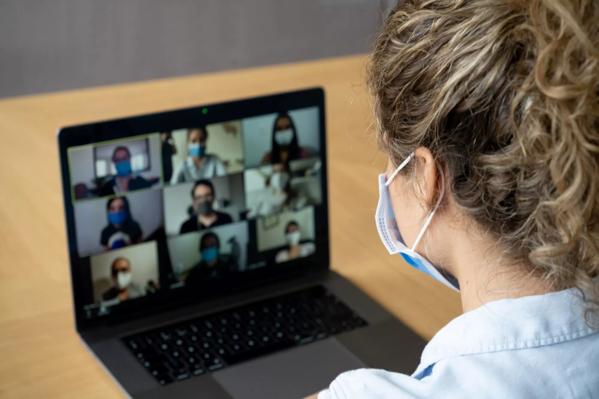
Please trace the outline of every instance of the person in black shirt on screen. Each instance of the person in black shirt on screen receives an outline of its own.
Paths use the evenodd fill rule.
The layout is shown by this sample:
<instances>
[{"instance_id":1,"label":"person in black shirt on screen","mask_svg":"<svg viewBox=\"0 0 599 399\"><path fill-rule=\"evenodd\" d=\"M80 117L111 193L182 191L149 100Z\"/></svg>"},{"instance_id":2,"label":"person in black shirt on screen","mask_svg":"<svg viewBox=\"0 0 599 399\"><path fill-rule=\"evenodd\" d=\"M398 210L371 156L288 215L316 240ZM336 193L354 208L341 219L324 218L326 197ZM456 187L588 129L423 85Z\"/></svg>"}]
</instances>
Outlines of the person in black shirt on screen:
<instances>
[{"instance_id":1,"label":"person in black shirt on screen","mask_svg":"<svg viewBox=\"0 0 599 399\"><path fill-rule=\"evenodd\" d=\"M203 179L196 182L191 192L192 200L192 208L193 212L188 220L183 223L180 228L180 234L215 227L233 222L232 217L227 213L216 211L213 207L215 199L215 190L213 185L209 180Z\"/></svg>"},{"instance_id":2,"label":"person in black shirt on screen","mask_svg":"<svg viewBox=\"0 0 599 399\"><path fill-rule=\"evenodd\" d=\"M128 199L123 196L110 198L106 205L108 224L101 232L100 243L106 250L115 249L138 243L142 241L143 235L140 225L132 218Z\"/></svg>"},{"instance_id":3,"label":"person in black shirt on screen","mask_svg":"<svg viewBox=\"0 0 599 399\"><path fill-rule=\"evenodd\" d=\"M201 259L191 270L184 281L187 286L194 286L199 284L203 281L214 279L219 279L227 276L237 268L237 260L231 255L223 255L220 253L221 247L219 237L213 232L207 232L200 238L199 249Z\"/></svg>"}]
</instances>

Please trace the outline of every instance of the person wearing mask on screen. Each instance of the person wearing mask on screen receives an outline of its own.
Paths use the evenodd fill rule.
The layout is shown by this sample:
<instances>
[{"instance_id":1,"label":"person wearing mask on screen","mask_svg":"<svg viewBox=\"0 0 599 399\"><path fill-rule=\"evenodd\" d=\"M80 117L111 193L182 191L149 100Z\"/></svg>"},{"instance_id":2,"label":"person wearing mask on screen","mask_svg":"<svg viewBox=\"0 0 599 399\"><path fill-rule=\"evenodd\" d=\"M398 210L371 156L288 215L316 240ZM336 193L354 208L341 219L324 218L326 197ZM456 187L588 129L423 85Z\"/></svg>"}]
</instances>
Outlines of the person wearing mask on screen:
<instances>
[{"instance_id":1,"label":"person wearing mask on screen","mask_svg":"<svg viewBox=\"0 0 599 399\"><path fill-rule=\"evenodd\" d=\"M298 210L308 204L308 198L304 195L296 191L292 186L292 176L288 163L273 164L271 174L266 179L266 187L262 192L259 200L249 214L250 217L263 216L286 210Z\"/></svg>"},{"instance_id":2,"label":"person wearing mask on screen","mask_svg":"<svg viewBox=\"0 0 599 399\"><path fill-rule=\"evenodd\" d=\"M300 146L298 137L294 122L288 113L284 112L277 115L273 125L271 140L271 150L263 155L261 162L263 164L267 164L288 163L294 160L308 158L310 155L309 151Z\"/></svg>"},{"instance_id":3,"label":"person wearing mask on screen","mask_svg":"<svg viewBox=\"0 0 599 399\"><path fill-rule=\"evenodd\" d=\"M196 128L188 129L187 136L187 158L178 165L169 183L173 184L185 182L192 182L201 179L211 178L217 176L222 176L226 174L226 169L224 164L217 155L207 153L207 148L208 132L204 126Z\"/></svg>"},{"instance_id":4,"label":"person wearing mask on screen","mask_svg":"<svg viewBox=\"0 0 599 399\"><path fill-rule=\"evenodd\" d=\"M459 293L464 313L442 328L428 343L412 375L377 369L360 369L341 374L317 395L319 399L362 398L599 398L599 146L599 2L580 0L470 0L403 0L392 9L376 42L369 68L369 85L374 97L379 145L388 158L386 170L378 176L379 200L375 213L376 228L387 252L397 256L397 267L414 267ZM397 300L411 301L404 293L398 293Z\"/></svg>"},{"instance_id":5,"label":"person wearing mask on screen","mask_svg":"<svg viewBox=\"0 0 599 399\"><path fill-rule=\"evenodd\" d=\"M286 224L284 232L287 245L287 248L281 250L276 254L275 259L276 263L280 263L308 256L315 252L315 245L311 242L305 242L301 243L301 233L299 224L293 220Z\"/></svg>"},{"instance_id":6,"label":"person wearing mask on screen","mask_svg":"<svg viewBox=\"0 0 599 399\"><path fill-rule=\"evenodd\" d=\"M156 181L149 180L139 175L135 175L132 168L131 159L131 153L127 146L117 146L113 151L112 158L111 158L116 171L116 175L109 178L101 185L98 191L100 196L112 195L114 194L147 188L151 187Z\"/></svg>"},{"instance_id":7,"label":"person wearing mask on screen","mask_svg":"<svg viewBox=\"0 0 599 399\"><path fill-rule=\"evenodd\" d=\"M200 238L199 245L200 261L192 267L185 280L186 286L194 286L199 284L203 281L212 279L225 277L237 268L237 259L230 256L220 254L221 246L219 237L213 232L207 232Z\"/></svg>"},{"instance_id":8,"label":"person wearing mask on screen","mask_svg":"<svg viewBox=\"0 0 599 399\"><path fill-rule=\"evenodd\" d=\"M201 230L226 224L233 223L232 217L229 214L215 210L214 205L216 198L215 188L210 180L203 179L196 182L191 191L192 202L191 211L191 216L180 226L180 234Z\"/></svg>"},{"instance_id":9,"label":"person wearing mask on screen","mask_svg":"<svg viewBox=\"0 0 599 399\"><path fill-rule=\"evenodd\" d=\"M118 257L111 263L111 278L113 285L101 295L104 301L108 301L117 299L120 302L139 297L143 295L143 291L137 284L132 281L132 273L130 261L124 257Z\"/></svg>"},{"instance_id":10,"label":"person wearing mask on screen","mask_svg":"<svg viewBox=\"0 0 599 399\"><path fill-rule=\"evenodd\" d=\"M292 173L288 163L273 164L273 172L268 183L272 190L283 193L285 199L282 204L282 209L285 210L296 211L304 207L309 203L309 199L303 192L299 191L292 186Z\"/></svg>"},{"instance_id":11,"label":"person wearing mask on screen","mask_svg":"<svg viewBox=\"0 0 599 399\"><path fill-rule=\"evenodd\" d=\"M143 234L139 223L132 218L129 202L126 196L117 196L107 200L106 205L106 210L108 223L106 227L101 231L100 242L104 249L108 250L121 248L129 245L142 242Z\"/></svg>"}]
</instances>

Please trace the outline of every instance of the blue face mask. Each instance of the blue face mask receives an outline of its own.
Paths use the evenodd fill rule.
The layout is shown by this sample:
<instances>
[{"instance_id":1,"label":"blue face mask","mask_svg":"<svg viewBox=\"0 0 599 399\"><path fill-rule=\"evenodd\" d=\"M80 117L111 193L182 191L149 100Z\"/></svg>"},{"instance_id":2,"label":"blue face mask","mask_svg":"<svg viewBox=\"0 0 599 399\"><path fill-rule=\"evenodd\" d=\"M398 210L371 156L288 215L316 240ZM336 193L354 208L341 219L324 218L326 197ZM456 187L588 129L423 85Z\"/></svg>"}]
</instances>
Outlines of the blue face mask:
<instances>
[{"instance_id":1,"label":"blue face mask","mask_svg":"<svg viewBox=\"0 0 599 399\"><path fill-rule=\"evenodd\" d=\"M219 254L219 251L217 247L213 246L214 247L209 247L202 250L201 253L201 257L202 261L209 263L217 259Z\"/></svg>"},{"instance_id":2,"label":"blue face mask","mask_svg":"<svg viewBox=\"0 0 599 399\"><path fill-rule=\"evenodd\" d=\"M126 220L128 215L126 210L121 210L119 211L109 211L108 214L108 220L110 224L117 225L122 225Z\"/></svg>"},{"instance_id":3,"label":"blue face mask","mask_svg":"<svg viewBox=\"0 0 599 399\"><path fill-rule=\"evenodd\" d=\"M128 176L132 174L132 170L131 163L129 160L125 160L121 161L115 162L115 168L118 176L125 177L123 176Z\"/></svg>"},{"instance_id":4,"label":"blue face mask","mask_svg":"<svg viewBox=\"0 0 599 399\"><path fill-rule=\"evenodd\" d=\"M191 143L189 144L188 145L188 155L191 157L202 158L205 154L205 146L202 146L198 143Z\"/></svg>"},{"instance_id":5,"label":"blue face mask","mask_svg":"<svg viewBox=\"0 0 599 399\"><path fill-rule=\"evenodd\" d=\"M422 238L435 213L441 202L441 196L435 207L429 214L414 243L411 248L406 245L401 235L397 225L391 201L389 196L388 187L399 172L402 169L415 157L413 152L409 157L400 164L387 180L385 174L379 175L379 200L375 214L375 220L378 233L389 254L399 254L409 265L427 274L455 291L459 291L459 285L457 280L453 277L441 271L441 269L436 267L424 257L416 252L415 249Z\"/></svg>"}]
</instances>

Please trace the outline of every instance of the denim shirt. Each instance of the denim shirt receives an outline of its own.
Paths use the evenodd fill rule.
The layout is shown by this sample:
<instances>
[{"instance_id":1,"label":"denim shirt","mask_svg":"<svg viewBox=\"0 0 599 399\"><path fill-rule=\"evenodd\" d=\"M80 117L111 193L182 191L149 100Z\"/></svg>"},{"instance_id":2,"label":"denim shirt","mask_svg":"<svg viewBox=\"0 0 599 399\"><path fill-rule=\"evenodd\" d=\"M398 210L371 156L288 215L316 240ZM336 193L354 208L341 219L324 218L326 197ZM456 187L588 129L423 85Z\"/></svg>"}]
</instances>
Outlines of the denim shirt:
<instances>
[{"instance_id":1,"label":"denim shirt","mask_svg":"<svg viewBox=\"0 0 599 399\"><path fill-rule=\"evenodd\" d=\"M599 398L599 330L588 326L584 316L584 305L578 291L570 289L541 295L494 301L461 315L450 322L437 333L424 349L419 366L411 376L378 369L362 369L346 372L338 376L327 389L319 393L318 399L375 398L414 398Z\"/></svg>"}]
</instances>

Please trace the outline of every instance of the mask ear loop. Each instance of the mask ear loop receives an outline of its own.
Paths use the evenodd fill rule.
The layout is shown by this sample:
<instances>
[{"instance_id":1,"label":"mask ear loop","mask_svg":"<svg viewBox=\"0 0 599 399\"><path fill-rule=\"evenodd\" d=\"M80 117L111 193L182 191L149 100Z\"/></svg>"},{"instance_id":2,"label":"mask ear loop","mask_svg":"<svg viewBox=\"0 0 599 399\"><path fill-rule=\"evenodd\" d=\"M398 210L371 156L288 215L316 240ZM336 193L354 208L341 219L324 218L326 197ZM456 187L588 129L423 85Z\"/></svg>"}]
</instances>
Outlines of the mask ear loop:
<instances>
[{"instance_id":1,"label":"mask ear loop","mask_svg":"<svg viewBox=\"0 0 599 399\"><path fill-rule=\"evenodd\" d=\"M405 160L400 163L400 164L386 181L384 186L388 187L396 176L413 158L415 154L412 152Z\"/></svg>"},{"instance_id":2,"label":"mask ear loop","mask_svg":"<svg viewBox=\"0 0 599 399\"><path fill-rule=\"evenodd\" d=\"M414 252L423 237L428 227L431 222L434 215L440 205L443 198L444 191L445 187L445 180L442 174L441 185L441 194L438 199L434 208L429 214L414 243L410 249Z\"/></svg>"}]
</instances>

